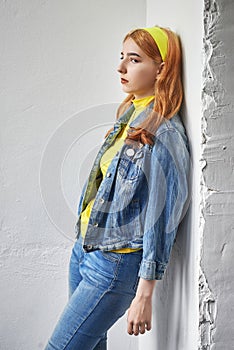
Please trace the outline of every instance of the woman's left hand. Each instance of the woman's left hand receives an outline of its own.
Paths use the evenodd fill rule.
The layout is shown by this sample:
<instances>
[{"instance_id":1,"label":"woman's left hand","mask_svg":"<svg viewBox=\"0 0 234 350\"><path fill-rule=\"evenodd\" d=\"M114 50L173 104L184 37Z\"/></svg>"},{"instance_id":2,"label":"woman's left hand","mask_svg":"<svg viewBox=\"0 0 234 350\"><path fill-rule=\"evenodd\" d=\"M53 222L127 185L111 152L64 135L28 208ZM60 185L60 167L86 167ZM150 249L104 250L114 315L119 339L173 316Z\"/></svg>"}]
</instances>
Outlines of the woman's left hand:
<instances>
[{"instance_id":1,"label":"woman's left hand","mask_svg":"<svg viewBox=\"0 0 234 350\"><path fill-rule=\"evenodd\" d=\"M128 334L132 335L144 334L147 329L148 332L151 328L152 310L152 296L154 287L156 280L149 280L140 279L136 295L132 302L130 307L128 311L128 316L127 320L128 324L128 329L127 327Z\"/></svg>"}]
</instances>

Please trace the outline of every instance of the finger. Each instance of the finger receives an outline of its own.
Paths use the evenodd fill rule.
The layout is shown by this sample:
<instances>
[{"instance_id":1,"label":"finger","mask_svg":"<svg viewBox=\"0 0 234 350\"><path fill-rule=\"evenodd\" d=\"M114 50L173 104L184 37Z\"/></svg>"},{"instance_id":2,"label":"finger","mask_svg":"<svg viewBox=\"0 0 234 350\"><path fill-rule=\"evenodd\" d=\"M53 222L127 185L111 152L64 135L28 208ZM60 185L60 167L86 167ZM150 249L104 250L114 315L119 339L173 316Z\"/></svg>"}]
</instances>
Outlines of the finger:
<instances>
[{"instance_id":1,"label":"finger","mask_svg":"<svg viewBox=\"0 0 234 350\"><path fill-rule=\"evenodd\" d=\"M128 324L127 331L129 335L132 335L133 333L133 323L132 322L128 322Z\"/></svg>"},{"instance_id":2,"label":"finger","mask_svg":"<svg viewBox=\"0 0 234 350\"><path fill-rule=\"evenodd\" d=\"M141 323L140 322L139 327L140 334L144 334L145 333L145 329L146 327L145 323Z\"/></svg>"},{"instance_id":3,"label":"finger","mask_svg":"<svg viewBox=\"0 0 234 350\"><path fill-rule=\"evenodd\" d=\"M139 324L137 323L135 324L133 324L133 333L136 337L139 333Z\"/></svg>"},{"instance_id":4,"label":"finger","mask_svg":"<svg viewBox=\"0 0 234 350\"><path fill-rule=\"evenodd\" d=\"M149 323L146 323L146 330L149 331L150 331L152 327L151 322L147 322Z\"/></svg>"}]
</instances>

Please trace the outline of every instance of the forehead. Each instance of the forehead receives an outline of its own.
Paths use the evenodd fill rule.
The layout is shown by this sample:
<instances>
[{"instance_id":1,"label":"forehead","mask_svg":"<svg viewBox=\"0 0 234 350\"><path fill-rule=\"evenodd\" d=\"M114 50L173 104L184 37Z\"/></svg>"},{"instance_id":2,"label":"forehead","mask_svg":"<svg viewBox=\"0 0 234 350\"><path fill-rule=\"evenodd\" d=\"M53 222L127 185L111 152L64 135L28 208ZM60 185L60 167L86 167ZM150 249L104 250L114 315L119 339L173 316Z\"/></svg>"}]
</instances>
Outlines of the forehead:
<instances>
[{"instance_id":1,"label":"forehead","mask_svg":"<svg viewBox=\"0 0 234 350\"><path fill-rule=\"evenodd\" d=\"M128 39L127 38L123 44L123 51L124 53L133 52L137 53L141 56L145 56L146 55L142 50L135 42L133 39L129 38Z\"/></svg>"}]
</instances>

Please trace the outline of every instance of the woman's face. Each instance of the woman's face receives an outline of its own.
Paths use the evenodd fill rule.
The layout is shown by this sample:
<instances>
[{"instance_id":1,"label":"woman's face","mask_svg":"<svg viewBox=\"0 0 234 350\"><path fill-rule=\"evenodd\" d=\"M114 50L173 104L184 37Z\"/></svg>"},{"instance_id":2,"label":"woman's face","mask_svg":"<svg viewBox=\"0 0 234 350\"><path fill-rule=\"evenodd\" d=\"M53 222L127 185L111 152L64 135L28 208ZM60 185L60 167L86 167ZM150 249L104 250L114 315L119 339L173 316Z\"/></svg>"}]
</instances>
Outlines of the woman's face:
<instances>
[{"instance_id":1,"label":"woman's face","mask_svg":"<svg viewBox=\"0 0 234 350\"><path fill-rule=\"evenodd\" d=\"M123 43L123 49L121 53L121 62L118 68L120 75L122 87L124 92L133 94L135 97L137 99L149 96L154 95L155 83L159 68L159 65L154 62L149 56L147 56L135 42L133 39L129 38Z\"/></svg>"}]
</instances>

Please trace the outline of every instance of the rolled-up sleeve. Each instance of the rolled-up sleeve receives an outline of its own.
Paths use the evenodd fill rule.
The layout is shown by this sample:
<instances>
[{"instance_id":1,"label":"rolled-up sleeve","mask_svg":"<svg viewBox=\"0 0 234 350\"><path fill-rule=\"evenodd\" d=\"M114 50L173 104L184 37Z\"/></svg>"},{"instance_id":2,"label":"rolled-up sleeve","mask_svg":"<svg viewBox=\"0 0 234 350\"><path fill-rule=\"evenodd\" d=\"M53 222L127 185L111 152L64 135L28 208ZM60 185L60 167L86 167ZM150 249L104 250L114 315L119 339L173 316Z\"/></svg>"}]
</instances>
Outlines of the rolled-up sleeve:
<instances>
[{"instance_id":1,"label":"rolled-up sleeve","mask_svg":"<svg viewBox=\"0 0 234 350\"><path fill-rule=\"evenodd\" d=\"M144 221L143 250L143 256L139 272L139 276L144 279L150 280L155 279L159 280L163 278L170 256L172 247L175 239L179 224L183 218L187 210L189 202L188 193L189 193L188 184L190 165L190 160L186 136L172 128L162 132L156 137L154 146L152 148L149 164L149 170L147 175L148 187L148 198Z\"/></svg>"}]
</instances>

